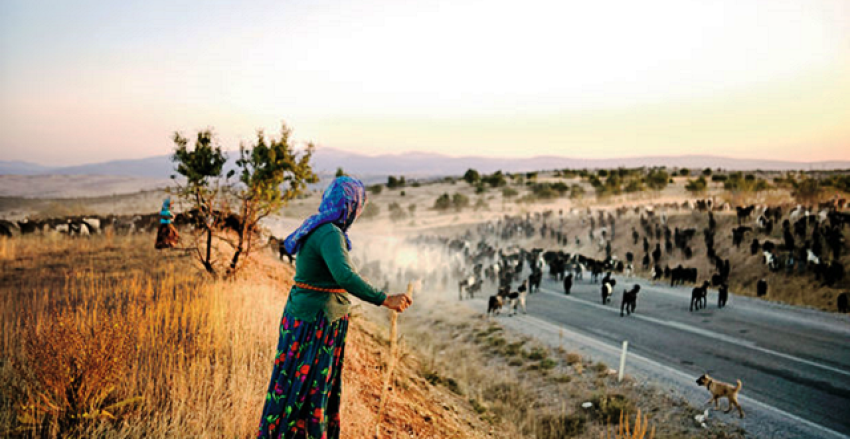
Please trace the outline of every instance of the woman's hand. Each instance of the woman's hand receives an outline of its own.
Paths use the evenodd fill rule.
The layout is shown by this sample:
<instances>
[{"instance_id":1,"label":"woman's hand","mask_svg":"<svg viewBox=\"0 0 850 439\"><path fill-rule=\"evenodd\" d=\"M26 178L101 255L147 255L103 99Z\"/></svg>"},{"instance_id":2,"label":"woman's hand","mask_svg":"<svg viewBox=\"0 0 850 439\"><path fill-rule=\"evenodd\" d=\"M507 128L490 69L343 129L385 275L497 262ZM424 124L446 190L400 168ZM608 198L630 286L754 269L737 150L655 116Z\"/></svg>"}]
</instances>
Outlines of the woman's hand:
<instances>
[{"instance_id":1,"label":"woman's hand","mask_svg":"<svg viewBox=\"0 0 850 439\"><path fill-rule=\"evenodd\" d=\"M402 312L412 304L412 299L408 295L402 294L388 296L382 305L387 307L393 310L398 312Z\"/></svg>"}]
</instances>

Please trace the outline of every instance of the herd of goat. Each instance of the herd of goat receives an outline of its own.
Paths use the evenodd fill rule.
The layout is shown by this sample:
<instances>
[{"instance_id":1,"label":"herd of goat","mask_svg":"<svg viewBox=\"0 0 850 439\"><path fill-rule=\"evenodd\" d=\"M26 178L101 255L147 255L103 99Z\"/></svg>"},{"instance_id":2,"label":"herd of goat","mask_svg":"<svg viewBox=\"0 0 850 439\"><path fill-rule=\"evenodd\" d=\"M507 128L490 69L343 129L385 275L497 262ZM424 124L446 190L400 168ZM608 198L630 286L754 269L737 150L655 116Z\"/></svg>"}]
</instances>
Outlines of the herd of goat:
<instances>
[{"instance_id":1,"label":"herd of goat","mask_svg":"<svg viewBox=\"0 0 850 439\"><path fill-rule=\"evenodd\" d=\"M717 288L719 309L728 303L730 277L732 270L730 258L718 256L739 250L747 235L751 237L750 254L759 256L768 271L796 275L811 275L819 286L838 287L846 277L842 260L845 244L843 229L850 221L850 213L843 212L844 200L838 200L812 208L793 206L784 213L782 207L741 206L731 210L737 223L731 231L732 248L719 249L716 245L718 229L715 213L725 208L713 206L712 200L698 200L682 205L674 204L593 211L589 209L569 212L579 217L581 227L570 228L576 233L571 241L564 225L564 211L549 211L505 218L485 223L457 238L430 236L417 238L419 244L439 244L460 262L454 265L459 300L472 298L487 286L497 291L488 298L487 314L497 314L506 306L514 313L524 309L527 295L538 291L544 272L563 283L564 293L569 295L573 282L587 278L588 282L599 282L603 304L610 303L616 283L614 273L629 277L636 272L636 266L655 282L669 281L671 286L693 284L689 310L696 311L706 307L709 286ZM623 259L619 259L614 243L618 220L633 211L639 219L639 225L631 229L631 246L644 249L642 257L636 259L634 251L626 251ZM549 248L562 248L574 243L578 246L586 238L604 257L593 258L584 254L539 248L525 249L518 246L519 238L529 239L538 237L555 241ZM667 211L674 208L701 212L706 226L700 231L695 227L684 228L674 227L668 222ZM700 278L698 268L686 266L687 261L696 257L693 241L700 233L704 242L705 257L711 268ZM640 287L636 285L622 292L621 315L634 312ZM763 277L755 282L757 297L768 295L768 281ZM837 307L840 312L848 312L848 292L837 297ZM770 239L775 224L781 227L783 240L777 243Z\"/></svg>"},{"instance_id":2,"label":"herd of goat","mask_svg":"<svg viewBox=\"0 0 850 439\"><path fill-rule=\"evenodd\" d=\"M719 308L727 303L732 269L728 253L736 251L759 257L768 271L798 276L813 276L816 283L826 287L840 287L846 276L842 258L846 246L843 229L850 221L850 213L844 211L845 201L837 199L817 206L740 206L733 208L706 200L610 209L570 209L567 215L579 220L578 226L566 228L564 210L512 216L480 224L459 237L421 236L413 240L418 244L437 245L456 261L453 274L458 281L458 299L471 298L483 291L486 282L497 291L488 298L488 314L498 313L506 304L514 311L524 309L526 296L539 290L544 273L563 283L565 293L569 295L573 282L586 279L601 284L602 304L609 303L616 283L614 273L630 277L639 270L656 282L669 281L671 286L693 284L690 310L705 308L708 287L717 287ZM160 223L158 213L142 215L79 216L53 219L16 221L0 220L0 236L12 237L37 233L56 233L80 236L100 233L108 227L118 233L154 232ZM548 248L565 248L569 245L581 246L583 241L598 248L600 257L540 248L523 249L518 242L538 237L553 243ZM737 223L731 230L731 247L717 249L717 213L732 212ZM673 227L669 221L668 211L697 211L706 227ZM635 215L639 220L627 236L632 249L617 249L614 243L620 221L626 215ZM685 264L696 257L694 240L701 234L706 258L711 269L701 277L697 268ZM640 287L622 291L621 314L634 312ZM198 226L198 212L177 213L174 223L177 227ZM214 219L219 227L237 230L242 222L236 215L219 215ZM837 305L839 312L848 312L848 292L838 295ZM768 291L767 281L763 278L756 282L756 294L763 297ZM776 229L782 239L770 239ZM526 266L530 275L522 277Z\"/></svg>"}]
</instances>

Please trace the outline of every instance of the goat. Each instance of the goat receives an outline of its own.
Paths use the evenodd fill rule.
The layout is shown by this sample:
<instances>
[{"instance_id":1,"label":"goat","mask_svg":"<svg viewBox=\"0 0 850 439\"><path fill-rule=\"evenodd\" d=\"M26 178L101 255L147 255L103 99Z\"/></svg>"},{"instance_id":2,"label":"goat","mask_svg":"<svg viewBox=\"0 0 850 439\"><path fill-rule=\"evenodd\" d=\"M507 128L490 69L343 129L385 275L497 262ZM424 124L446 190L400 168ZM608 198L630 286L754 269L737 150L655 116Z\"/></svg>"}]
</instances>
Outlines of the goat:
<instances>
[{"instance_id":1,"label":"goat","mask_svg":"<svg viewBox=\"0 0 850 439\"><path fill-rule=\"evenodd\" d=\"M621 305L621 311L620 315L622 318L624 309L629 315L634 312L635 312L636 306L637 295L640 289L640 285L636 285L630 290L624 290Z\"/></svg>"},{"instance_id":2,"label":"goat","mask_svg":"<svg viewBox=\"0 0 850 439\"><path fill-rule=\"evenodd\" d=\"M704 281L703 285L701 287L697 287L692 290L692 294L689 311L693 311L695 306L697 310L707 307L707 294L709 283L708 281Z\"/></svg>"},{"instance_id":3,"label":"goat","mask_svg":"<svg viewBox=\"0 0 850 439\"><path fill-rule=\"evenodd\" d=\"M843 313L850 312L850 304L848 304L848 296L850 296L850 293L844 292L839 295L837 299L837 304L838 312Z\"/></svg>"},{"instance_id":4,"label":"goat","mask_svg":"<svg viewBox=\"0 0 850 439\"><path fill-rule=\"evenodd\" d=\"M726 305L728 298L728 285L724 283L724 284L720 285L718 289L718 308L722 308Z\"/></svg>"},{"instance_id":5,"label":"goat","mask_svg":"<svg viewBox=\"0 0 850 439\"><path fill-rule=\"evenodd\" d=\"M767 295L768 291L768 285L765 279L760 279L757 283L757 296L760 297Z\"/></svg>"}]
</instances>

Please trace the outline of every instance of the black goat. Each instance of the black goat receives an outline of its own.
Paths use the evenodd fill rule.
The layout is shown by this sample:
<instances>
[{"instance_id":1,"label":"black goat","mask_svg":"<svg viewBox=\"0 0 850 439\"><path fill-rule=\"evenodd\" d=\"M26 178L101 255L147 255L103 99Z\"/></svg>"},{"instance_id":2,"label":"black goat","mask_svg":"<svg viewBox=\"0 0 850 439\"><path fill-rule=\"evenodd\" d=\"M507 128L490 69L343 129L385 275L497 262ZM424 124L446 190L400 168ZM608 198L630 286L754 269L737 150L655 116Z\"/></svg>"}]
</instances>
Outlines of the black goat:
<instances>
[{"instance_id":1,"label":"black goat","mask_svg":"<svg viewBox=\"0 0 850 439\"><path fill-rule=\"evenodd\" d=\"M640 285L636 285L630 290L624 290L621 305L621 311L620 315L622 318L624 309L629 315L634 312L635 312L636 306L637 295L640 289Z\"/></svg>"}]
</instances>

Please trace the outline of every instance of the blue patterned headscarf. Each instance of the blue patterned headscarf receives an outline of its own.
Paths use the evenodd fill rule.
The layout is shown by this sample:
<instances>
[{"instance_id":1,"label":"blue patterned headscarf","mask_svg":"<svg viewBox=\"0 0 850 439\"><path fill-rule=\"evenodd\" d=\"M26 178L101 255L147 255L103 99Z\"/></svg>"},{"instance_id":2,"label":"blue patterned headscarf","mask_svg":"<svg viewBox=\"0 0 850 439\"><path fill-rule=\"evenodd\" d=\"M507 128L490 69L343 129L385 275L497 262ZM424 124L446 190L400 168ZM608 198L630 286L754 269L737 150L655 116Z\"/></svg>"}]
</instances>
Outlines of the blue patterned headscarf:
<instances>
[{"instance_id":1,"label":"blue patterned headscarf","mask_svg":"<svg viewBox=\"0 0 850 439\"><path fill-rule=\"evenodd\" d=\"M362 211L366 203L366 195L364 183L347 175L336 178L324 192L318 213L310 217L297 229L283 241L287 252L294 255L301 249L303 239L319 226L328 223L336 224L344 233L348 249L351 250L351 243L347 235L347 230Z\"/></svg>"}]
</instances>

